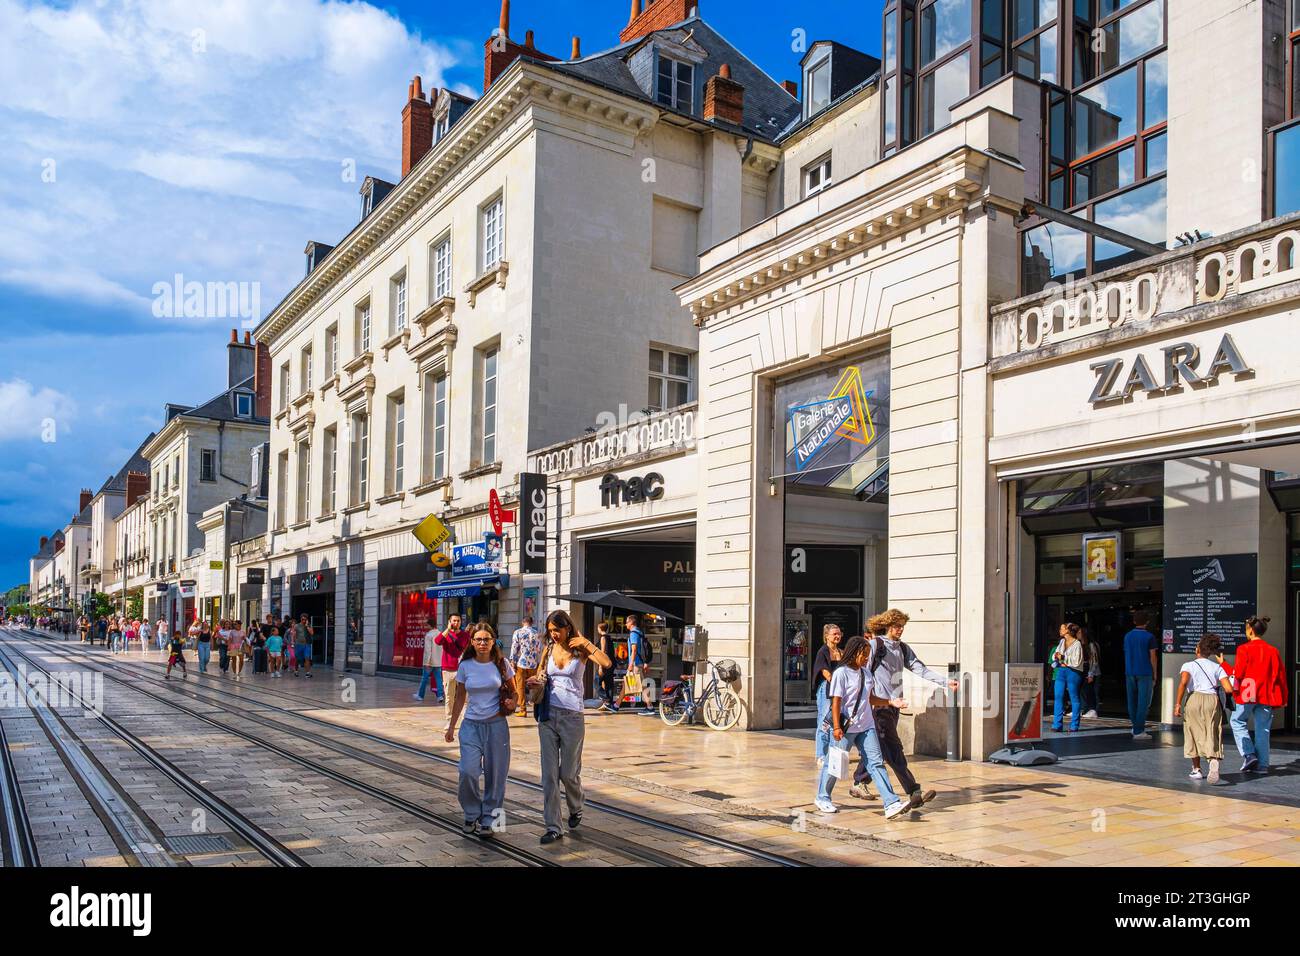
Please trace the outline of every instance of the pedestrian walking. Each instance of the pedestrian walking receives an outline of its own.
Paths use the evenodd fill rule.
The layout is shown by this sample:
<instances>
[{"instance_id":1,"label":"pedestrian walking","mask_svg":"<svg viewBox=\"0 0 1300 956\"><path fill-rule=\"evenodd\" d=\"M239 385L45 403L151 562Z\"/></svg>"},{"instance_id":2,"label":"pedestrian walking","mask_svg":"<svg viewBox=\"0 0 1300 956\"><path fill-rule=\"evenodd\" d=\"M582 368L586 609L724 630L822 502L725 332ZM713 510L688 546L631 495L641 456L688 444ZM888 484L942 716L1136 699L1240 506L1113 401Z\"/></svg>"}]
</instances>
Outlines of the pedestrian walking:
<instances>
[{"instance_id":1,"label":"pedestrian walking","mask_svg":"<svg viewBox=\"0 0 1300 956\"><path fill-rule=\"evenodd\" d=\"M441 665L443 684L444 700L454 700L457 672L460 657L470 642L469 632L462 630L462 618L460 614L454 613L449 616L447 627L434 636L434 642L441 650ZM443 729L444 733L450 727L451 707L448 706Z\"/></svg>"},{"instance_id":2,"label":"pedestrian walking","mask_svg":"<svg viewBox=\"0 0 1300 956\"><path fill-rule=\"evenodd\" d=\"M817 708L817 723L815 733L815 757L819 768L824 764L831 739L829 725L824 726L830 699L828 694L833 673L842 665L841 645L843 641L842 630L839 625L827 623L823 627L823 643L817 653L814 663L814 697Z\"/></svg>"},{"instance_id":3,"label":"pedestrian walking","mask_svg":"<svg viewBox=\"0 0 1300 956\"><path fill-rule=\"evenodd\" d=\"M1134 740L1151 740L1151 735L1145 731L1146 718L1150 704L1156 668L1157 641L1155 635L1148 629L1150 618L1145 610L1136 610L1132 616L1134 627L1124 637L1124 646L1127 704Z\"/></svg>"},{"instance_id":4,"label":"pedestrian walking","mask_svg":"<svg viewBox=\"0 0 1300 956\"><path fill-rule=\"evenodd\" d=\"M291 633L293 643L294 665L294 676L305 667L305 677L312 678L312 643L314 639L314 629L310 623L308 615L303 613L296 624L292 624Z\"/></svg>"},{"instance_id":5,"label":"pedestrian walking","mask_svg":"<svg viewBox=\"0 0 1300 956\"><path fill-rule=\"evenodd\" d=\"M440 663L441 651L435 641L438 631L435 618L429 617L426 622L428 627L424 637L422 676L418 690L412 695L416 700L423 701L431 681L434 686L436 703L441 704L445 701Z\"/></svg>"},{"instance_id":6,"label":"pedestrian walking","mask_svg":"<svg viewBox=\"0 0 1300 956\"><path fill-rule=\"evenodd\" d=\"M1193 761L1189 777L1195 780L1205 779L1210 784L1218 783L1222 753L1223 711L1219 695L1221 689L1230 700L1233 693L1231 681L1221 663L1214 659L1221 649L1221 639L1216 634L1205 634L1197 644L1196 659L1183 664L1173 716L1184 718L1184 755ZM1208 773L1202 773L1202 760L1208 760Z\"/></svg>"},{"instance_id":7,"label":"pedestrian walking","mask_svg":"<svg viewBox=\"0 0 1300 956\"><path fill-rule=\"evenodd\" d=\"M464 651L458 665L454 697L450 706L450 723L444 735L449 744L455 739L457 723L463 711L466 718L460 728L460 746L458 796L464 816L464 833L491 839L498 821L503 822L502 811L511 755L509 726L505 715L517 706L513 666L503 657L490 624L482 623L475 626L470 645Z\"/></svg>"},{"instance_id":8,"label":"pedestrian walking","mask_svg":"<svg viewBox=\"0 0 1300 956\"><path fill-rule=\"evenodd\" d=\"M644 633L640 626L639 616L630 613L626 618L626 626L628 630L628 673L636 675L640 684L643 707L642 716L653 715L657 713L647 693L648 668L652 652Z\"/></svg>"},{"instance_id":9,"label":"pedestrian walking","mask_svg":"<svg viewBox=\"0 0 1300 956\"><path fill-rule=\"evenodd\" d=\"M233 679L240 679L242 674L246 651L248 647L248 635L241 622L237 619L230 622L227 638L227 648Z\"/></svg>"},{"instance_id":10,"label":"pedestrian walking","mask_svg":"<svg viewBox=\"0 0 1300 956\"><path fill-rule=\"evenodd\" d=\"M249 642L253 657L253 670L255 674L268 672L269 664L266 646L266 639L270 625L264 624L259 624L255 622L249 638Z\"/></svg>"},{"instance_id":11,"label":"pedestrian walking","mask_svg":"<svg viewBox=\"0 0 1300 956\"><path fill-rule=\"evenodd\" d=\"M88 618L84 614L79 618L78 627L80 642L84 644L88 639L90 628L90 623Z\"/></svg>"},{"instance_id":12,"label":"pedestrian walking","mask_svg":"<svg viewBox=\"0 0 1300 956\"><path fill-rule=\"evenodd\" d=\"M229 637L231 621L222 618L214 635L214 641L219 657L219 668L223 675L227 674L229 669Z\"/></svg>"},{"instance_id":13,"label":"pedestrian walking","mask_svg":"<svg viewBox=\"0 0 1300 956\"><path fill-rule=\"evenodd\" d=\"M140 623L139 635L142 653L152 649L154 640L154 630L150 621L147 619Z\"/></svg>"},{"instance_id":14,"label":"pedestrian walking","mask_svg":"<svg viewBox=\"0 0 1300 956\"><path fill-rule=\"evenodd\" d=\"M594 660L599 667L612 667L612 660L601 650L580 634L567 611L556 610L549 613L546 623L548 643L539 662L539 672L526 682L539 730L541 774L544 796L544 818L546 831L540 839L543 844L551 844L562 837L560 803L562 786L568 811L568 825L571 830L580 825L584 803L581 776L582 753L585 731L583 710L585 673L588 660Z\"/></svg>"},{"instance_id":15,"label":"pedestrian walking","mask_svg":"<svg viewBox=\"0 0 1300 956\"><path fill-rule=\"evenodd\" d=\"M900 610L890 609L868 620L870 656L868 660L868 674L872 681L872 693L877 699L886 701L905 700L902 695L903 671L908 671L921 678L950 691L958 690L958 682L945 674L928 668L902 638L910 617ZM873 718L882 758L893 772L912 809L917 809L935 798L936 791L923 789L912 774L898 730L901 709L890 703L883 706L873 705ZM849 793L856 797L870 799L871 795L867 788L870 777L869 770L864 761L859 761Z\"/></svg>"},{"instance_id":16,"label":"pedestrian walking","mask_svg":"<svg viewBox=\"0 0 1300 956\"><path fill-rule=\"evenodd\" d=\"M1082 716L1087 719L1094 719L1098 717L1097 709L1099 702L1098 693L1101 673L1100 662L1100 651L1098 643L1092 640L1087 628L1080 625L1080 638L1084 645L1084 654L1086 665L1084 681L1080 687L1084 712Z\"/></svg>"},{"instance_id":17,"label":"pedestrian walking","mask_svg":"<svg viewBox=\"0 0 1300 956\"><path fill-rule=\"evenodd\" d=\"M181 670L183 679L187 678L187 670L184 656L185 640L178 634L171 637L168 644L168 661L165 674L165 679L169 679L173 666L179 665Z\"/></svg>"},{"instance_id":18,"label":"pedestrian walking","mask_svg":"<svg viewBox=\"0 0 1300 956\"><path fill-rule=\"evenodd\" d=\"M1054 709L1052 730L1060 733L1063 729L1063 711L1065 698L1068 692L1071 708L1069 732L1078 732L1083 710L1080 697L1080 689L1087 668L1084 645L1079 637L1080 628L1075 622L1061 625L1059 642L1052 654L1052 659L1057 668L1054 689Z\"/></svg>"},{"instance_id":19,"label":"pedestrian walking","mask_svg":"<svg viewBox=\"0 0 1300 956\"><path fill-rule=\"evenodd\" d=\"M893 790L886 772L874 718L874 708L890 706L900 708L907 703L903 698L879 698L873 693L874 681L865 669L869 665L872 651L871 646L865 638L855 635L845 644L841 665L832 675L828 695L830 702L827 725L832 741L830 747L849 752L856 748L883 800L885 817L892 818L908 809L909 801L899 798ZM819 812L835 814L838 810L831 798L836 778L830 774L831 755L828 748L827 758L819 769L815 806Z\"/></svg>"},{"instance_id":20,"label":"pedestrian walking","mask_svg":"<svg viewBox=\"0 0 1300 956\"><path fill-rule=\"evenodd\" d=\"M533 619L530 615L523 618L520 627L513 632L508 659L512 666L514 676L517 705L515 716L526 716L526 696L524 692L527 680L536 674L542 651L542 641L538 631L533 625Z\"/></svg>"},{"instance_id":21,"label":"pedestrian walking","mask_svg":"<svg viewBox=\"0 0 1300 956\"><path fill-rule=\"evenodd\" d=\"M212 631L207 621L203 619L195 620L198 629L195 635L199 668L199 673L206 673L211 654L213 636Z\"/></svg>"},{"instance_id":22,"label":"pedestrian walking","mask_svg":"<svg viewBox=\"0 0 1300 956\"><path fill-rule=\"evenodd\" d=\"M165 651L170 641L170 624L164 619L159 619L156 634L159 651Z\"/></svg>"},{"instance_id":23,"label":"pedestrian walking","mask_svg":"<svg viewBox=\"0 0 1300 956\"><path fill-rule=\"evenodd\" d=\"M1263 639L1271 618L1253 616L1247 619L1245 629L1246 643L1238 646L1234 662L1235 682L1234 707L1229 722L1235 744L1243 759L1241 770L1247 773L1266 774L1269 768L1271 726L1275 707L1286 707L1288 703L1288 688L1281 656L1277 648Z\"/></svg>"},{"instance_id":24,"label":"pedestrian walking","mask_svg":"<svg viewBox=\"0 0 1300 956\"><path fill-rule=\"evenodd\" d=\"M268 659L269 670L272 678L282 678L282 663L285 640L279 625L272 624L263 629L265 637L265 648Z\"/></svg>"},{"instance_id":25,"label":"pedestrian walking","mask_svg":"<svg viewBox=\"0 0 1300 956\"><path fill-rule=\"evenodd\" d=\"M597 646L611 661L610 666L598 666L598 672L601 701L599 708L602 712L618 713L620 696L615 694L615 652L614 641L607 621L602 620L597 625Z\"/></svg>"},{"instance_id":26,"label":"pedestrian walking","mask_svg":"<svg viewBox=\"0 0 1300 956\"><path fill-rule=\"evenodd\" d=\"M120 652L120 647L122 631L122 626L120 618L113 617L109 620L107 632L108 640L110 649L110 653L116 654Z\"/></svg>"}]
</instances>

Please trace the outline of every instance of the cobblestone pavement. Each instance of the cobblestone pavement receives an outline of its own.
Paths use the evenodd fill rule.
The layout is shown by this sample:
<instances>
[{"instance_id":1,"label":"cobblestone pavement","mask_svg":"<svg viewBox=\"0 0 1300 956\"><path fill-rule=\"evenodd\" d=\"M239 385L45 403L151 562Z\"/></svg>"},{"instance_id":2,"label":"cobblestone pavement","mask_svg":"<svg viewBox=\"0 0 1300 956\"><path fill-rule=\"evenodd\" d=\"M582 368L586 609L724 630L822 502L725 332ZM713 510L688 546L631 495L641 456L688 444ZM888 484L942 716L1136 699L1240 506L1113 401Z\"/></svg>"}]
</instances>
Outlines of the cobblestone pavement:
<instances>
[{"instance_id":1,"label":"cobblestone pavement","mask_svg":"<svg viewBox=\"0 0 1300 956\"><path fill-rule=\"evenodd\" d=\"M837 788L838 815L819 814L810 804L815 781L810 732L717 733L701 727L669 728L655 717L588 713L583 774L589 805L580 829L551 847L541 847L536 724L530 718L511 718L512 762L503 841L560 865L771 865L791 861L816 865L1290 865L1300 862L1300 810L1203 793L1178 793L1132 783L977 763L914 758L917 778L940 795L922 811L885 822L879 802L858 800ZM15 634L1 634L3 641L54 666L62 655L82 658L132 684L105 683L105 710L211 791L230 803L310 865L521 865L491 848L415 817L399 806L267 750L256 741L272 744L345 777L454 821L461 816L454 794L458 747L442 740L443 707L413 700L411 681L318 669L313 679L246 674L239 682L221 674L214 660L209 674L163 683L161 654L137 651L118 657L73 642L31 643ZM120 865L124 862L52 752L47 754L34 721L11 708L0 713L22 769L24 793L36 798L52 859L71 864ZM193 832L196 805L85 718L71 723L166 836ZM237 850L183 858L192 864L263 864L267 861L230 835ZM173 701L223 726L174 710ZM1206 842L1206 822L1213 820L1213 840ZM227 832L209 818L210 833Z\"/></svg>"}]
</instances>

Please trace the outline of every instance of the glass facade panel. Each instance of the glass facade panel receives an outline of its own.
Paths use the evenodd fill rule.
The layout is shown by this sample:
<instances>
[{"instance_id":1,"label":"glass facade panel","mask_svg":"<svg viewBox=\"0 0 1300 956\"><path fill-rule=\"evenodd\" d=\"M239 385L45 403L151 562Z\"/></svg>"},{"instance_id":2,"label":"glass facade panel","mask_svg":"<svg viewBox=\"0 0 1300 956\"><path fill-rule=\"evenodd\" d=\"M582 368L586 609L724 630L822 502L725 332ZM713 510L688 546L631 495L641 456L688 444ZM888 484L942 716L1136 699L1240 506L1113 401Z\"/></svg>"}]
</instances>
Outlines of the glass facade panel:
<instances>
[{"instance_id":1,"label":"glass facade panel","mask_svg":"<svg viewBox=\"0 0 1300 956\"><path fill-rule=\"evenodd\" d=\"M1077 168L1074 173L1074 202L1080 203L1096 196L1100 196L1132 184L1135 180L1135 148L1129 147L1109 154Z\"/></svg>"},{"instance_id":2,"label":"glass facade panel","mask_svg":"<svg viewBox=\"0 0 1300 956\"><path fill-rule=\"evenodd\" d=\"M1161 53L1145 61L1144 68L1144 105L1143 128L1148 129L1167 120L1168 78L1167 53Z\"/></svg>"},{"instance_id":3,"label":"glass facade panel","mask_svg":"<svg viewBox=\"0 0 1300 956\"><path fill-rule=\"evenodd\" d=\"M948 125L951 120L951 106L969 96L969 51L952 59L922 79L922 102L921 135L925 136Z\"/></svg>"},{"instance_id":4,"label":"glass facade panel","mask_svg":"<svg viewBox=\"0 0 1300 956\"><path fill-rule=\"evenodd\" d=\"M1094 208L1094 220L1100 224L1119 230L1131 236L1161 245L1166 244L1166 180L1161 178L1099 203ZM1097 237L1094 249L1094 270L1100 271L1142 258L1147 255Z\"/></svg>"},{"instance_id":5,"label":"glass facade panel","mask_svg":"<svg viewBox=\"0 0 1300 956\"><path fill-rule=\"evenodd\" d=\"M1081 158L1113 144L1137 132L1137 68L1132 68L1098 84L1079 94L1074 100L1074 158Z\"/></svg>"},{"instance_id":6,"label":"glass facade panel","mask_svg":"<svg viewBox=\"0 0 1300 956\"><path fill-rule=\"evenodd\" d=\"M1057 81L1057 33L1050 28L1016 47L1014 57L1014 69L1018 74L1034 79L1053 83Z\"/></svg>"},{"instance_id":7,"label":"glass facade panel","mask_svg":"<svg viewBox=\"0 0 1300 956\"><path fill-rule=\"evenodd\" d=\"M1024 232L1022 239L1022 293L1028 295L1040 291L1051 282L1063 282L1070 275L1084 275L1087 267L1087 236L1080 231L1061 225L1049 222Z\"/></svg>"},{"instance_id":8,"label":"glass facade panel","mask_svg":"<svg viewBox=\"0 0 1300 956\"><path fill-rule=\"evenodd\" d=\"M937 0L920 12L920 65L924 67L958 48L971 39L971 0Z\"/></svg>"},{"instance_id":9,"label":"glass facade panel","mask_svg":"<svg viewBox=\"0 0 1300 956\"><path fill-rule=\"evenodd\" d=\"M1012 0L1012 21L1014 38L1020 38L1053 21L1057 15L1057 0Z\"/></svg>"},{"instance_id":10,"label":"glass facade panel","mask_svg":"<svg viewBox=\"0 0 1300 956\"><path fill-rule=\"evenodd\" d=\"M1274 205L1273 214L1277 216L1300 211L1300 123L1278 132L1275 136L1274 181Z\"/></svg>"},{"instance_id":11,"label":"glass facade panel","mask_svg":"<svg viewBox=\"0 0 1300 956\"><path fill-rule=\"evenodd\" d=\"M1167 169L1167 138L1165 133L1146 139L1146 176L1152 176Z\"/></svg>"},{"instance_id":12,"label":"glass facade panel","mask_svg":"<svg viewBox=\"0 0 1300 956\"><path fill-rule=\"evenodd\" d=\"M1130 62L1164 43L1164 4L1156 0L1104 26L1099 56L1101 73Z\"/></svg>"}]
</instances>

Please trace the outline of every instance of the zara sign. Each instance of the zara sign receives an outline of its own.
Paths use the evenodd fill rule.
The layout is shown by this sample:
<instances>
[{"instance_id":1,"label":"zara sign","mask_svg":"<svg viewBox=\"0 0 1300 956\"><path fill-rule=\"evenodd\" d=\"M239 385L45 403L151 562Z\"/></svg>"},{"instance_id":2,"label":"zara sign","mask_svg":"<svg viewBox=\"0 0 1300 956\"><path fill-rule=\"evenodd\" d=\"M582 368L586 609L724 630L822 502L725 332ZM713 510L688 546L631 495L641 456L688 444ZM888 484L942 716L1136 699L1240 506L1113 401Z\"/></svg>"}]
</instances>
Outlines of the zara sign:
<instances>
[{"instance_id":1,"label":"zara sign","mask_svg":"<svg viewBox=\"0 0 1300 956\"><path fill-rule=\"evenodd\" d=\"M1202 355L1198 346L1184 341L1162 348L1162 360L1156 362L1162 373L1158 379L1144 355L1139 353L1124 376L1125 359L1109 359L1091 364L1090 368L1097 377L1089 402L1095 408L1128 401L1136 391L1144 391L1151 397L1180 392L1185 385L1197 389L1216 384L1223 373L1230 373L1239 377L1253 375L1254 371L1244 361L1230 334L1224 334L1204 374L1199 371Z\"/></svg>"}]
</instances>

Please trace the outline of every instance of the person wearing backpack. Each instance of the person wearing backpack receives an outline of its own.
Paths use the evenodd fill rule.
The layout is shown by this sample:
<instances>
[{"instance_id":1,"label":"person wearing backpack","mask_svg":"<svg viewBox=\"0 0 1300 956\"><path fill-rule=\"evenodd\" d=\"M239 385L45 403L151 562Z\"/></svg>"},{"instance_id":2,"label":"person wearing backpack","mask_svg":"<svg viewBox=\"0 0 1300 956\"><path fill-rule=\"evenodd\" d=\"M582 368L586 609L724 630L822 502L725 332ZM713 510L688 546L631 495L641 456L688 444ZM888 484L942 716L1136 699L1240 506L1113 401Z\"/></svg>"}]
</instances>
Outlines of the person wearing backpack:
<instances>
[{"instance_id":1,"label":"person wearing backpack","mask_svg":"<svg viewBox=\"0 0 1300 956\"><path fill-rule=\"evenodd\" d=\"M658 713L645 698L644 693L645 683L648 676L648 668L653 658L653 648L640 627L638 615L630 614L626 616L626 625L628 629L628 673L639 675L642 691L643 708L642 716Z\"/></svg>"},{"instance_id":2,"label":"person wearing backpack","mask_svg":"<svg viewBox=\"0 0 1300 956\"><path fill-rule=\"evenodd\" d=\"M1218 783L1220 761L1222 757L1222 731L1225 700L1232 702L1233 687L1225 669L1215 658L1222 646L1220 636L1206 633L1201 639L1196 649L1196 659L1183 665L1176 697L1174 716L1184 718L1184 755L1192 760L1191 780L1205 779L1210 784ZM1203 775L1201 767L1202 759L1208 759L1208 773Z\"/></svg>"},{"instance_id":3,"label":"person wearing backpack","mask_svg":"<svg viewBox=\"0 0 1300 956\"><path fill-rule=\"evenodd\" d=\"M863 637L853 636L844 647L841 667L834 671L828 693L831 703L827 721L833 741L830 748L850 751L855 747L884 801L886 819L893 818L909 808L909 802L898 797L892 789L885 767L874 722L873 707L902 707L906 702L901 699L880 699L873 692L874 682L864 668L870 661L871 647ZM820 768L814 806L822 813L835 813L839 810L830 799L836 778L830 774L831 755L828 751L828 759Z\"/></svg>"},{"instance_id":4,"label":"person wearing backpack","mask_svg":"<svg viewBox=\"0 0 1300 956\"><path fill-rule=\"evenodd\" d=\"M901 696L902 672L907 670L924 679L953 691L959 686L957 681L927 667L901 638L910 617L898 609L890 609L868 620L868 629L873 636L870 642L869 670L873 680L875 696L887 702L875 709L874 719L884 760L893 771L913 810L936 798L935 790L923 790L910 771L904 747L898 733L899 709L907 703ZM854 783L849 792L851 796L870 800L871 795L867 788L869 770L862 761L854 773ZM903 700L903 705L895 706L893 700Z\"/></svg>"}]
</instances>

